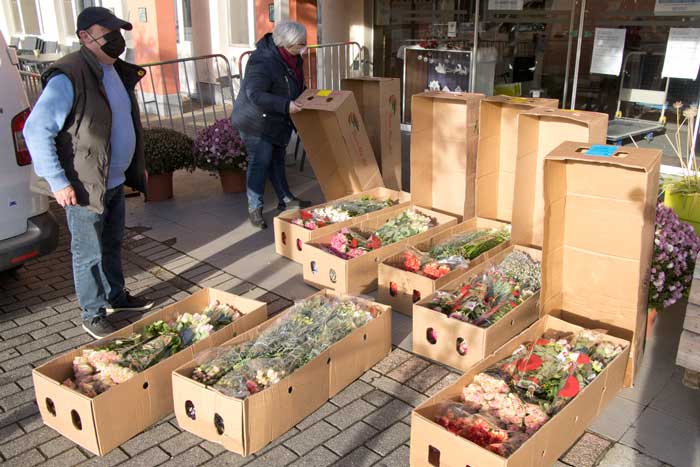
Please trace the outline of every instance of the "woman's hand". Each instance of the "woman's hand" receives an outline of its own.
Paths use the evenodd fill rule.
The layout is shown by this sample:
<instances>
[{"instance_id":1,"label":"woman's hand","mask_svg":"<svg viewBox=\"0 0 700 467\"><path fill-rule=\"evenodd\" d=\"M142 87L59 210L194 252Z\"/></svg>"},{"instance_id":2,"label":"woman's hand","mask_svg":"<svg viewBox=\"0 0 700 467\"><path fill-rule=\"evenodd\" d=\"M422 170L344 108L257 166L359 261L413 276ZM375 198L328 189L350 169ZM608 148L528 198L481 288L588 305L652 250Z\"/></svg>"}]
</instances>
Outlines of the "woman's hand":
<instances>
[{"instance_id":1,"label":"woman's hand","mask_svg":"<svg viewBox=\"0 0 700 467\"><path fill-rule=\"evenodd\" d=\"M290 115L293 114L300 112L302 109L302 107L298 105L295 101L290 101L289 106L289 113Z\"/></svg>"}]
</instances>

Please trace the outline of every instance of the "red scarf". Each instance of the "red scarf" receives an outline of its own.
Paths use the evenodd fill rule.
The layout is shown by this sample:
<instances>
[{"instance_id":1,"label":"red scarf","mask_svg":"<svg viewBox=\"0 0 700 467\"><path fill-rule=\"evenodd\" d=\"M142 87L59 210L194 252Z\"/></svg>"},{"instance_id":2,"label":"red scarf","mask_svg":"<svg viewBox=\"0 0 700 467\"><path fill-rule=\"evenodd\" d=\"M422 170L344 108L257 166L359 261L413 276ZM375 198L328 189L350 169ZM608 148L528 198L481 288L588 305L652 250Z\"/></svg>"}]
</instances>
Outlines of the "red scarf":
<instances>
[{"instance_id":1,"label":"red scarf","mask_svg":"<svg viewBox=\"0 0 700 467\"><path fill-rule=\"evenodd\" d=\"M303 70L298 61L298 56L292 55L286 48L282 47L278 47L278 50L282 58L287 65L294 74L298 81L301 86L303 83Z\"/></svg>"}]
</instances>

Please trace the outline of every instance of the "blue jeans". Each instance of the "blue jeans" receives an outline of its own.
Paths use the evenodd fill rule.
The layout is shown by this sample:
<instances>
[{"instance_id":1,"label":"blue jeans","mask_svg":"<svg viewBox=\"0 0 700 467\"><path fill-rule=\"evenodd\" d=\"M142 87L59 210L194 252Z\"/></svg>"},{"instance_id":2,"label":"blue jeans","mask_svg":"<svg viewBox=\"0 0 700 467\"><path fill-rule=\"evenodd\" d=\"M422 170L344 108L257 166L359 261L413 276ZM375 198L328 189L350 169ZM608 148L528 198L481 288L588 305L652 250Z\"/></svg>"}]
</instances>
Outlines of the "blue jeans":
<instances>
[{"instance_id":1,"label":"blue jeans","mask_svg":"<svg viewBox=\"0 0 700 467\"><path fill-rule=\"evenodd\" d=\"M240 134L248 154L248 165L246 178L247 188L248 208L251 212L263 207L263 198L266 181L269 177L280 204L290 201L294 198L287 183L285 168L285 160L286 150L285 146L275 145L257 136L247 135L242 132Z\"/></svg>"},{"instance_id":2,"label":"blue jeans","mask_svg":"<svg viewBox=\"0 0 700 467\"><path fill-rule=\"evenodd\" d=\"M71 233L71 249L74 281L77 297L83 310L82 319L86 320L99 316L105 316L105 308L111 304L116 304L124 299L124 278L121 257L121 248L124 235L125 205L123 185L106 191L104 202L104 212L100 214L81 206L66 206L66 210L68 227Z\"/></svg>"}]
</instances>

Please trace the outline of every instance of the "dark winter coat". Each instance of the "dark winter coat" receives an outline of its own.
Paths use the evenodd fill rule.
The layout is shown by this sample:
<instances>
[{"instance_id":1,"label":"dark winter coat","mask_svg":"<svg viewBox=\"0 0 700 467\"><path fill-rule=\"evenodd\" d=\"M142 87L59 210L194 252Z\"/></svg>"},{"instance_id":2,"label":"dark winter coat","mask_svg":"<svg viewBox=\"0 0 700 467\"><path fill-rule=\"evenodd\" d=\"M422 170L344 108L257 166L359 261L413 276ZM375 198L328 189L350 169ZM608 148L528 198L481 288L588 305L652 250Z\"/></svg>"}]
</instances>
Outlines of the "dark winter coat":
<instances>
[{"instance_id":1,"label":"dark winter coat","mask_svg":"<svg viewBox=\"0 0 700 467\"><path fill-rule=\"evenodd\" d=\"M285 145L289 142L293 128L289 113L289 104L300 96L304 89L304 84L299 82L294 73L283 60L272 38L272 34L268 33L259 41L246 66L245 73L239 94L235 102L231 120L233 127L249 135L260 137L276 145ZM298 57L299 66L303 68L302 57Z\"/></svg>"}]
</instances>

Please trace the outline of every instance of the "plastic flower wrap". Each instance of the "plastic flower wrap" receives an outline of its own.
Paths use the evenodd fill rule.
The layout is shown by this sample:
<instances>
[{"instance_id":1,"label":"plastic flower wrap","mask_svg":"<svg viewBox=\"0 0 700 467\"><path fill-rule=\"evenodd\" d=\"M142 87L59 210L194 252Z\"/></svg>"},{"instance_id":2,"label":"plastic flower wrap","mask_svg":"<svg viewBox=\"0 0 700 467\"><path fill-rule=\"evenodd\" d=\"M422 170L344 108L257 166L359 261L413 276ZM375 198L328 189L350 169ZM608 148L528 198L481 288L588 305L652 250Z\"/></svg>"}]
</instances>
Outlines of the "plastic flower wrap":
<instances>
[{"instance_id":1,"label":"plastic flower wrap","mask_svg":"<svg viewBox=\"0 0 700 467\"><path fill-rule=\"evenodd\" d=\"M370 251L380 248L382 244L381 240L376 236L372 234L366 236L361 233L355 231L348 228L342 228L340 232L336 233L331 239L330 244L329 251L337 256L346 259L354 258L365 254Z\"/></svg>"},{"instance_id":2,"label":"plastic flower wrap","mask_svg":"<svg viewBox=\"0 0 700 467\"><path fill-rule=\"evenodd\" d=\"M289 312L263 331L253 340L231 346L214 349L199 356L198 360L199 364L193 371L192 378L226 395L243 399L277 383L315 358L332 345L377 316L377 311L365 300L348 297L337 298L318 295L297 303Z\"/></svg>"},{"instance_id":3,"label":"plastic flower wrap","mask_svg":"<svg viewBox=\"0 0 700 467\"><path fill-rule=\"evenodd\" d=\"M469 267L469 261L460 256L452 256L437 260L422 252L415 248L411 247L401 254L401 262L398 266L403 270L420 274L433 279L437 279L457 269L463 269Z\"/></svg>"},{"instance_id":4,"label":"plastic flower wrap","mask_svg":"<svg viewBox=\"0 0 700 467\"><path fill-rule=\"evenodd\" d=\"M464 387L458 401L450 401L443 404L438 410L435 421L450 431L504 457L508 457L595 378L613 359L623 351L623 347L605 338L603 334L588 330L583 330L577 334L549 331L534 342L528 342L517 348L513 355L499 362L484 372L475 375L471 383Z\"/></svg>"},{"instance_id":5,"label":"plastic flower wrap","mask_svg":"<svg viewBox=\"0 0 700 467\"><path fill-rule=\"evenodd\" d=\"M332 224L345 221L355 217L380 210L398 203L398 201L390 199L386 200L379 200L370 196L364 196L358 199L346 201L342 201L314 209L306 210L302 210L299 218L292 219L292 223L302 226L310 230L314 230Z\"/></svg>"},{"instance_id":6,"label":"plastic flower wrap","mask_svg":"<svg viewBox=\"0 0 700 467\"><path fill-rule=\"evenodd\" d=\"M428 255L436 260L440 260L452 257L461 257L467 260L471 260L485 252L505 242L510 239L510 230L507 226L501 229L485 229L457 235L449 239L434 246L428 251Z\"/></svg>"}]
</instances>

